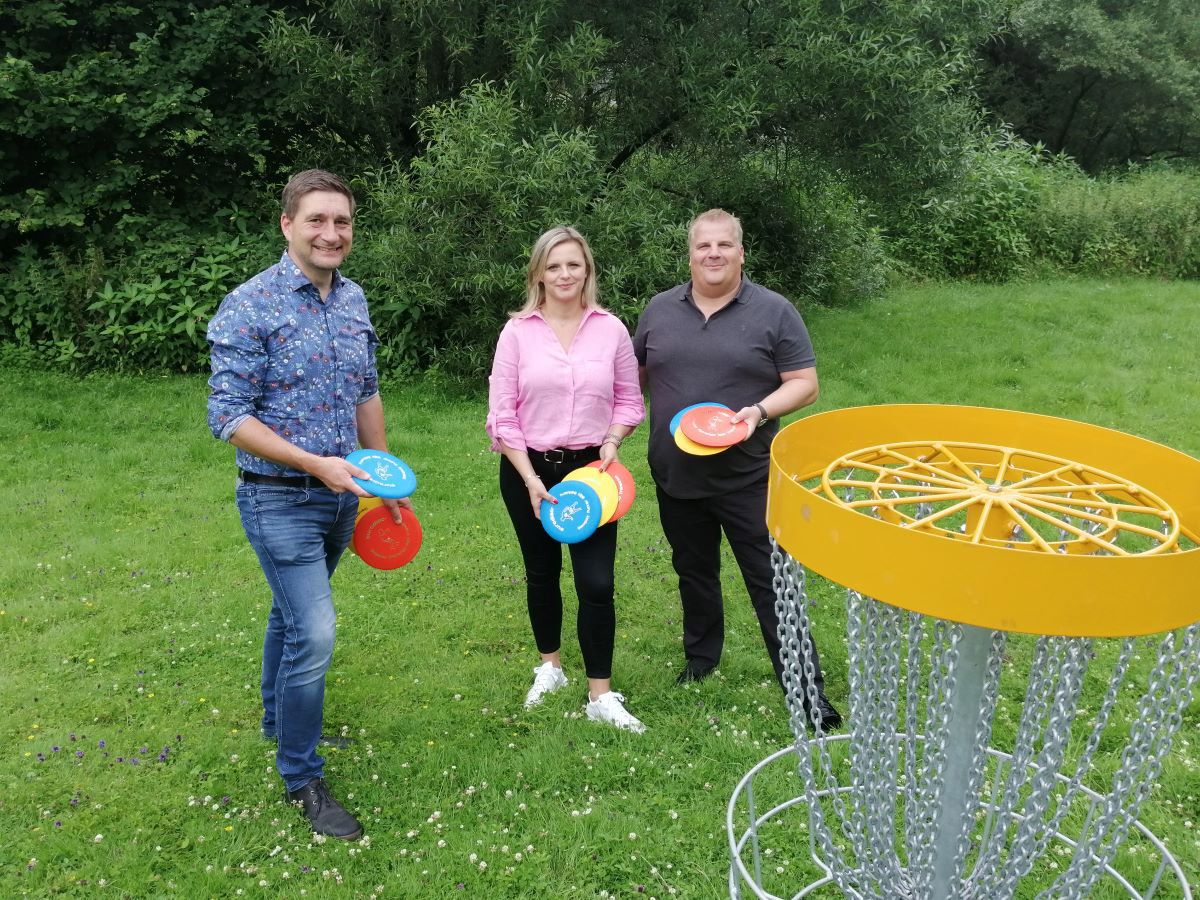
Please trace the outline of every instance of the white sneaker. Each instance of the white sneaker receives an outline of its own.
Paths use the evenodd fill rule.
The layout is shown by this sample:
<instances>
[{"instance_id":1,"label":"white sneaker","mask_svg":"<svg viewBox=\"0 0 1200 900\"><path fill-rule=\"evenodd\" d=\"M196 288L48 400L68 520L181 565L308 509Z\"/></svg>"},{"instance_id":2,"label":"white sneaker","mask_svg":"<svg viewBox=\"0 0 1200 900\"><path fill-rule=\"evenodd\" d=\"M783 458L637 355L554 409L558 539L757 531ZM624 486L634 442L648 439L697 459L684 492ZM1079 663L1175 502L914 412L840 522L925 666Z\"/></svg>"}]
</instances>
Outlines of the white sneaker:
<instances>
[{"instance_id":1,"label":"white sneaker","mask_svg":"<svg viewBox=\"0 0 1200 900\"><path fill-rule=\"evenodd\" d=\"M586 714L589 720L608 723L622 729L638 733L645 732L645 725L625 709L624 704L625 697L619 693L608 691L595 700L590 700L586 705Z\"/></svg>"},{"instance_id":2,"label":"white sneaker","mask_svg":"<svg viewBox=\"0 0 1200 900\"><path fill-rule=\"evenodd\" d=\"M550 661L533 668L535 675L533 684L527 694L524 705L528 709L542 702L545 695L568 685L568 680L560 667L556 667Z\"/></svg>"}]
</instances>

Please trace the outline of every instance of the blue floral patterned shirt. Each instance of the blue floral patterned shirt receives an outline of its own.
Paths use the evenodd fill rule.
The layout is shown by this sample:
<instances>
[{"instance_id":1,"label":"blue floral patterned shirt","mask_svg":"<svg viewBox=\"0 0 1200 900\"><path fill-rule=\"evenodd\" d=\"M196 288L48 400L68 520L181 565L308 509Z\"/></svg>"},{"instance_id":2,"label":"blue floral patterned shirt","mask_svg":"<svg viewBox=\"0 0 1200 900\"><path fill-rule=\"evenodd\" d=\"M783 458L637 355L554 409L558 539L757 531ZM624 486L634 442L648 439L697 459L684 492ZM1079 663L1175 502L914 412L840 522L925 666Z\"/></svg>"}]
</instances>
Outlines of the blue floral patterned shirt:
<instances>
[{"instance_id":1,"label":"blue floral patterned shirt","mask_svg":"<svg viewBox=\"0 0 1200 900\"><path fill-rule=\"evenodd\" d=\"M374 350L379 342L369 320L365 296L360 286L334 272L331 291L325 299L285 252L279 262L227 294L208 327L212 374L209 380L208 423L213 435L227 442L244 420L251 415L290 443L317 455L345 457L357 448L356 406L379 392ZM244 470L273 475L304 474L237 449L237 465Z\"/></svg>"}]
</instances>

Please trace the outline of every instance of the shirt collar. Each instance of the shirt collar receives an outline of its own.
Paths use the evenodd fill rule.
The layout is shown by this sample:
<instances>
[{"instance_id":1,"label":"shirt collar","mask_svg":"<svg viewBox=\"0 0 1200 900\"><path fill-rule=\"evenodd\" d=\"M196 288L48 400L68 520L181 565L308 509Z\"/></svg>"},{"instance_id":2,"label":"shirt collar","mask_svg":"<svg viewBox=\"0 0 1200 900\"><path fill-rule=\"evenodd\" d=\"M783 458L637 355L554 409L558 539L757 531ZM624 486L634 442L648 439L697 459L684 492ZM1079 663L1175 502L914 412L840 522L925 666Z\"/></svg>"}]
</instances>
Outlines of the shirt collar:
<instances>
[{"instance_id":1,"label":"shirt collar","mask_svg":"<svg viewBox=\"0 0 1200 900\"><path fill-rule=\"evenodd\" d=\"M745 303L750 299L750 293L749 289L750 283L744 274L743 274L737 291L729 302L739 301ZM682 295L680 299L694 302L692 291L693 284L690 279L686 284Z\"/></svg>"},{"instance_id":2,"label":"shirt collar","mask_svg":"<svg viewBox=\"0 0 1200 900\"><path fill-rule=\"evenodd\" d=\"M279 271L287 288L292 291L297 291L306 286L311 286L317 290L310 280L294 262L285 250L280 258ZM335 270L331 280L331 294L339 289L344 280L340 274L340 270Z\"/></svg>"},{"instance_id":3,"label":"shirt collar","mask_svg":"<svg viewBox=\"0 0 1200 900\"><path fill-rule=\"evenodd\" d=\"M586 308L580 324L594 314L605 315L605 310L595 307ZM538 307L529 314L529 318L535 316L545 321L545 317L542 312L542 308Z\"/></svg>"}]
</instances>

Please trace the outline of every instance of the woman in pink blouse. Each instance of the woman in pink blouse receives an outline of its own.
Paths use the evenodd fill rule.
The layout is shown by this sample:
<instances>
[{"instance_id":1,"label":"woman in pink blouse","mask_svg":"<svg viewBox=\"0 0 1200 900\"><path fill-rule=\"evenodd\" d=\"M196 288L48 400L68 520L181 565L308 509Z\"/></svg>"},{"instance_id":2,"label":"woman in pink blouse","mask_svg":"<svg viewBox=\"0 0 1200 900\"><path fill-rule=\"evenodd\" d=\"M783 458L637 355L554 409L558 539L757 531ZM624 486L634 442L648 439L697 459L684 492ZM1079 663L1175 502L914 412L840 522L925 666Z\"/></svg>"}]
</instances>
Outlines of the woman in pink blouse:
<instances>
[{"instance_id":1,"label":"woman in pink blouse","mask_svg":"<svg viewBox=\"0 0 1200 900\"><path fill-rule=\"evenodd\" d=\"M595 268L588 242L572 227L556 227L543 234L534 245L526 274L526 304L509 319L499 337L490 380L487 426L493 449L503 454L500 466L500 489L520 546L526 571L528 611L541 661L524 703L527 708L542 702L545 695L568 684L560 660L562 545L544 532L539 517L542 500L553 502L548 490L574 469L600 459L604 468L616 460L622 440L643 420L645 412L631 340L622 322L598 306ZM614 580L617 522L600 527L590 538L570 546L578 604L577 631L588 684L587 717L632 731L643 732L644 725L624 708L624 696L611 690L611 666L615 633Z\"/></svg>"}]
</instances>

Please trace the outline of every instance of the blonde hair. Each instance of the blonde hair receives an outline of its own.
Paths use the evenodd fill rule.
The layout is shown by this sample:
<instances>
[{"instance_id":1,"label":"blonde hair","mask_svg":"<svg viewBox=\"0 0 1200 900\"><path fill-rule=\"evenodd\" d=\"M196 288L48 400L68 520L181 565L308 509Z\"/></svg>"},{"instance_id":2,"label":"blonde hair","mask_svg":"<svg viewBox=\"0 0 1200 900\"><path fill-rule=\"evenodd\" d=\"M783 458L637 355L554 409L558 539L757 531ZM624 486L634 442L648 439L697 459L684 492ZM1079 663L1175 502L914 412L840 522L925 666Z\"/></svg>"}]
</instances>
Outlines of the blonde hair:
<instances>
[{"instance_id":1,"label":"blonde hair","mask_svg":"<svg viewBox=\"0 0 1200 900\"><path fill-rule=\"evenodd\" d=\"M542 307L545 302L545 287L541 280L545 272L548 256L555 247L567 242L575 242L580 248L584 257L587 271L581 296L584 308L599 308L594 259L588 242L577 230L569 226L557 226L543 233L536 241L532 249L526 275L526 301L520 309L509 314L514 318L526 317Z\"/></svg>"},{"instance_id":2,"label":"blonde hair","mask_svg":"<svg viewBox=\"0 0 1200 900\"><path fill-rule=\"evenodd\" d=\"M688 225L688 242L690 247L696 228L703 223L715 223L728 224L732 226L736 243L741 247L743 236L743 231L739 218L720 208L714 208L696 215Z\"/></svg>"}]
</instances>

